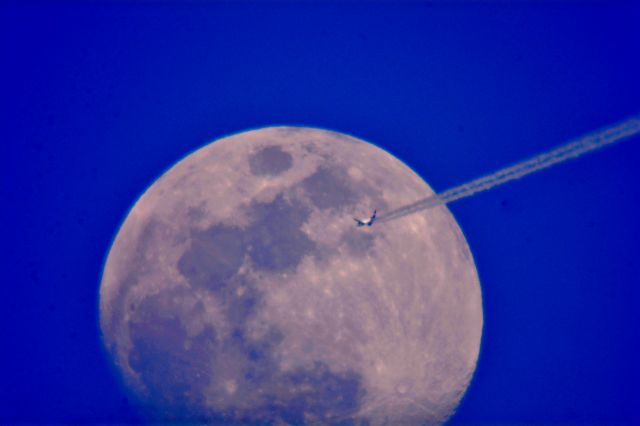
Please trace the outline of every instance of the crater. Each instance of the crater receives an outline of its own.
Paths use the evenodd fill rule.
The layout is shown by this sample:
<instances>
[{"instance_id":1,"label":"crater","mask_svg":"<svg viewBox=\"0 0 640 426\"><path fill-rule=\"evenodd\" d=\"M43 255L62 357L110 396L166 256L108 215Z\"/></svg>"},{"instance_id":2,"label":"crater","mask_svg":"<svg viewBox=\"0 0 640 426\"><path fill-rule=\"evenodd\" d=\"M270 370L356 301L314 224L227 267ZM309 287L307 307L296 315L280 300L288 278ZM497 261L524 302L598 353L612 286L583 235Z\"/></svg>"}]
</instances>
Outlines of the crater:
<instances>
[{"instance_id":1,"label":"crater","mask_svg":"<svg viewBox=\"0 0 640 426\"><path fill-rule=\"evenodd\" d=\"M186 295L168 291L144 299L138 306L129 325L129 330L133 346L128 356L129 365L137 372L145 388L148 400L165 407L171 407L173 412L182 416L190 416L187 408L201 405L204 391L211 380L211 361L216 349L216 333L212 326L207 326L197 335L190 338L180 318L184 316Z\"/></svg>"},{"instance_id":2,"label":"crater","mask_svg":"<svg viewBox=\"0 0 640 426\"><path fill-rule=\"evenodd\" d=\"M251 173L255 176L275 176L280 174L291 168L293 161L292 155L284 151L278 146L268 146L257 151L249 157L249 164Z\"/></svg>"},{"instance_id":3,"label":"crater","mask_svg":"<svg viewBox=\"0 0 640 426\"><path fill-rule=\"evenodd\" d=\"M398 384L395 389L398 394L403 395L407 393L409 389L409 387L407 384L401 383L402 384Z\"/></svg>"},{"instance_id":4,"label":"crater","mask_svg":"<svg viewBox=\"0 0 640 426\"><path fill-rule=\"evenodd\" d=\"M106 344L111 350L115 351L117 347L117 340L112 338L114 331L118 329L119 323L125 317L126 301L131 290L139 284L139 277L150 268L149 263L145 256L150 250L153 245L160 226L156 220L149 220L143 227L136 242L133 250L127 260L126 265L122 270L127 272L120 281L115 293L112 305L112 311L104 313L105 319L102 325L105 329Z\"/></svg>"},{"instance_id":5,"label":"crater","mask_svg":"<svg viewBox=\"0 0 640 426\"><path fill-rule=\"evenodd\" d=\"M345 421L359 409L363 397L366 393L362 385L362 379L360 375L352 371L341 373L332 372L325 363L316 361L311 368L299 369L284 375L283 379L287 386L289 394L285 394L286 402L286 409L282 410L284 420L294 424Z\"/></svg>"},{"instance_id":6,"label":"crater","mask_svg":"<svg viewBox=\"0 0 640 426\"><path fill-rule=\"evenodd\" d=\"M362 256L372 249L375 241L375 234L363 232L359 229L354 230L352 229L343 234L342 238L342 242L345 244L349 251L349 253L355 256Z\"/></svg>"},{"instance_id":7,"label":"crater","mask_svg":"<svg viewBox=\"0 0 640 426\"><path fill-rule=\"evenodd\" d=\"M280 193L271 203L253 203L250 208L250 215L255 220L246 232L249 257L257 268L273 272L280 272L294 268L298 265L304 256L314 252L316 244L300 229L310 215L310 210L299 201L290 202L286 200Z\"/></svg>"},{"instance_id":8,"label":"crater","mask_svg":"<svg viewBox=\"0 0 640 426\"><path fill-rule=\"evenodd\" d=\"M350 179L347 173L338 168L331 168L321 167L314 173L299 183L300 185L313 204L321 210L332 208L338 208L354 204L359 200L359 196L349 183Z\"/></svg>"},{"instance_id":9,"label":"crater","mask_svg":"<svg viewBox=\"0 0 640 426\"><path fill-rule=\"evenodd\" d=\"M217 224L204 231L198 232L192 235L191 245L180 258L177 265L180 272L193 286L202 287L215 292L219 292L228 284L228 280L237 272L242 264L246 250L244 231L239 228Z\"/></svg>"},{"instance_id":10,"label":"crater","mask_svg":"<svg viewBox=\"0 0 640 426\"><path fill-rule=\"evenodd\" d=\"M236 280L235 277L221 298L226 307L226 316L230 323L240 325L245 324L248 318L256 311L263 301L262 294L254 285L241 275Z\"/></svg>"}]
</instances>

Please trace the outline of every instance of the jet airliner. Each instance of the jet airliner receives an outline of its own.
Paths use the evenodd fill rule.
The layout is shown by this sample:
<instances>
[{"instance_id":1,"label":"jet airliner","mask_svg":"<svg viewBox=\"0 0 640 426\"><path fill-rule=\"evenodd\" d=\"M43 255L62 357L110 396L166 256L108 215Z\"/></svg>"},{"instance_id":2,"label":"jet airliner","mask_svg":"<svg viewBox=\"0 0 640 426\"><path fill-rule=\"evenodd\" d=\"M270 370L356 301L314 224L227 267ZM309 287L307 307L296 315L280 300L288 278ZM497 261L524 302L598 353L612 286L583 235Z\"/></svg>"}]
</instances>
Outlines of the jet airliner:
<instances>
[{"instance_id":1,"label":"jet airliner","mask_svg":"<svg viewBox=\"0 0 640 426\"><path fill-rule=\"evenodd\" d=\"M372 226L375 221L377 212L375 209L371 217L365 219L361 219L355 218L354 219L356 222L358 227L367 226Z\"/></svg>"}]
</instances>

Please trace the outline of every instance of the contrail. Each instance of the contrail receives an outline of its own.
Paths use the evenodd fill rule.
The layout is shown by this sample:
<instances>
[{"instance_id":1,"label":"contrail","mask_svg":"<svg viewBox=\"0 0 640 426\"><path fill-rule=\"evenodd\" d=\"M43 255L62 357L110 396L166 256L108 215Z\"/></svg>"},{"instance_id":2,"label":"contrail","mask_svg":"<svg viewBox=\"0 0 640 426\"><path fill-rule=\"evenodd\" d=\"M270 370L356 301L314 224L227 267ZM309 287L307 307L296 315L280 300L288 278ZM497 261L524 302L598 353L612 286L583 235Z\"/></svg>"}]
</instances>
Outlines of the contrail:
<instances>
[{"instance_id":1,"label":"contrail","mask_svg":"<svg viewBox=\"0 0 640 426\"><path fill-rule=\"evenodd\" d=\"M485 191L497 186L547 168L553 165L582 155L592 151L617 142L640 133L640 114L611 126L604 128L563 145L559 147L516 164L434 195L380 215L378 221L385 222L397 219L422 210L441 205Z\"/></svg>"}]
</instances>

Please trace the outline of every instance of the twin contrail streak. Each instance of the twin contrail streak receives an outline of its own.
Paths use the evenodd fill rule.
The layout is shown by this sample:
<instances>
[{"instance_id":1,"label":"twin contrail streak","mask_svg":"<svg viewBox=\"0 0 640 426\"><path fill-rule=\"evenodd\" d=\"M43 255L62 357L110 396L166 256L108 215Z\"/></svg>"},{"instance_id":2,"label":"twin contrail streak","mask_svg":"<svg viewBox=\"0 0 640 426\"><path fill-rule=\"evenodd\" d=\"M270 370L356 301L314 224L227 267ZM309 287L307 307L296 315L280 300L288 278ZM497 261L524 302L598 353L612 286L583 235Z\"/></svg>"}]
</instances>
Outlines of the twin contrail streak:
<instances>
[{"instance_id":1,"label":"twin contrail streak","mask_svg":"<svg viewBox=\"0 0 640 426\"><path fill-rule=\"evenodd\" d=\"M575 158L592 151L617 142L640 133L640 114L616 124L599 130L554 149L493 173L452 188L432 196L398 208L380 215L378 221L383 222L394 220L425 209L449 203L453 201L471 196L479 192L488 190L497 186L547 168L570 159Z\"/></svg>"}]
</instances>

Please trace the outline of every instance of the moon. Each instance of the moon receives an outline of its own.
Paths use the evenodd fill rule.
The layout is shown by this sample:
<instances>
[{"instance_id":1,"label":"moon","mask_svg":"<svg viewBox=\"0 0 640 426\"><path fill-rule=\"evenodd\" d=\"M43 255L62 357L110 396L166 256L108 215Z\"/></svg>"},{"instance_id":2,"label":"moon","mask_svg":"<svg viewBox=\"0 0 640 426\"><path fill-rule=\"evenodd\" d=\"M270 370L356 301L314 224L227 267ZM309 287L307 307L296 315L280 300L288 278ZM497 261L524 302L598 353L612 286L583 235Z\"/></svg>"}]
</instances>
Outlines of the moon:
<instances>
[{"instance_id":1,"label":"moon","mask_svg":"<svg viewBox=\"0 0 640 426\"><path fill-rule=\"evenodd\" d=\"M443 423L454 413L470 382L477 363L483 324L481 291L473 258L461 230L445 205L403 219L357 228L353 217L368 217L374 209L382 212L434 194L433 190L407 166L385 151L354 137L326 130L302 127L269 127L236 134L209 144L179 161L146 190L132 208L113 242L104 268L100 290L100 320L104 344L120 376L145 413L158 420L222 423L301 424L305 423L406 424Z\"/></svg>"}]
</instances>

